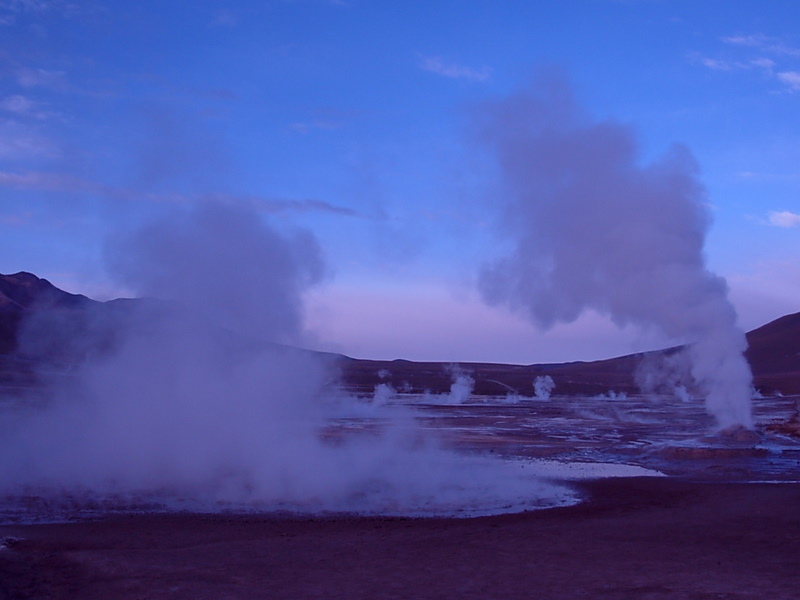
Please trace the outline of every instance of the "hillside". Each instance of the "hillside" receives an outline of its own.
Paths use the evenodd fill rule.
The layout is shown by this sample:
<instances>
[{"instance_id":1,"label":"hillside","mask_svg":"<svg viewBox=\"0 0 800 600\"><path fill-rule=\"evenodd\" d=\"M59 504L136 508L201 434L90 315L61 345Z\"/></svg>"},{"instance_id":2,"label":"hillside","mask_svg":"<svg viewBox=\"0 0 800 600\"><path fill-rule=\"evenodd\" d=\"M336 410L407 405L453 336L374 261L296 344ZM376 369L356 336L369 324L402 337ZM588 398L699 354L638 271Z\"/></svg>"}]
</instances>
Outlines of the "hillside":
<instances>
[{"instance_id":1,"label":"hillside","mask_svg":"<svg viewBox=\"0 0 800 600\"><path fill-rule=\"evenodd\" d=\"M8 387L35 385L39 366L73 364L90 354L100 352L112 346L119 332L117 328L133 310L161 311L165 307L151 300L119 300L100 302L62 291L46 280L29 273L19 273L12 275L0 275L0 385ZM379 383L389 383L398 390L441 393L449 390L455 369L472 377L475 382L474 393L481 395L501 395L512 393L531 396L535 377L547 375L553 379L558 393L593 395L613 391L632 393L638 390L634 375L637 366L645 357L674 352L676 348L597 361L550 364L516 365L485 363L462 363L457 366L443 363L400 360L386 361L356 359L337 355L334 359L344 386L358 393L369 394ZM747 333L749 345L746 356L753 370L755 387L765 393L800 394L800 312L776 320ZM36 335L20 336L22 327Z\"/></svg>"},{"instance_id":2,"label":"hillside","mask_svg":"<svg viewBox=\"0 0 800 600\"><path fill-rule=\"evenodd\" d=\"M674 352L676 348L589 362L575 362L551 364L515 365L483 363L462 363L458 367L475 379L475 394L500 395L511 392L532 395L534 381L538 376L549 375L555 381L557 393L575 395L595 395L611 391L633 393L639 391L634 376L636 368L645 357ZM779 318L746 334L749 346L745 354L754 373L754 386L764 394L800 394L800 312ZM380 383L389 383L398 389L410 389L419 392L427 389L433 392L443 392L448 390L452 380L450 365L442 363L417 363L403 360L383 361L349 359L342 364L343 379L351 387L366 393Z\"/></svg>"}]
</instances>

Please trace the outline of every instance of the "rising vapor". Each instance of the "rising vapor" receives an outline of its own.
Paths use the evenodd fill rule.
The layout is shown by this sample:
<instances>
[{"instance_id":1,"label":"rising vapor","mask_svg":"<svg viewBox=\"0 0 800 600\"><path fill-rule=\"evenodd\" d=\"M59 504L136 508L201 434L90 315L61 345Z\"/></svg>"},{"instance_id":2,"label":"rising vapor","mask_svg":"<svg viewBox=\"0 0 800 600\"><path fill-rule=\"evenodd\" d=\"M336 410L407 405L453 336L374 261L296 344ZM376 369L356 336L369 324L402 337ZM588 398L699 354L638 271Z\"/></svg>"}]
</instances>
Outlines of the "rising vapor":
<instances>
[{"instance_id":1,"label":"rising vapor","mask_svg":"<svg viewBox=\"0 0 800 600\"><path fill-rule=\"evenodd\" d=\"M49 391L44 401L0 409L0 495L46 498L51 503L141 502L191 510L289 510L315 513L323 511L419 515L469 515L527 509L573 502L573 491L541 479L524 464L458 455L430 439L406 409L383 406L395 391L386 383L376 391L376 401L367 406L338 388L329 366L320 356L286 344L303 339L303 294L324 272L321 254L310 234L279 232L248 207L209 204L181 211L116 238L109 248L109 260L129 290L163 299L145 303L141 310L113 312L104 323L114 329L103 352L92 355ZM380 414L380 423L357 434L344 432L335 422ZM28 335L42 335L40 327L27 329Z\"/></svg>"},{"instance_id":2,"label":"rising vapor","mask_svg":"<svg viewBox=\"0 0 800 600\"><path fill-rule=\"evenodd\" d=\"M542 329L576 320L586 309L608 315L619 326L631 325L663 335L677 343L690 343L686 353L694 389L705 397L707 408L722 429L737 425L751 428L751 372L743 354L747 339L736 324L736 312L727 297L726 282L706 268L703 251L709 220L704 189L698 179L698 167L687 148L675 145L661 159L642 165L632 129L615 121L594 121L578 107L568 84L553 74L541 78L531 88L506 98L482 105L475 113L479 138L497 158L502 185L503 235L513 243L509 255L484 267L478 281L485 301L521 312Z\"/></svg>"}]
</instances>

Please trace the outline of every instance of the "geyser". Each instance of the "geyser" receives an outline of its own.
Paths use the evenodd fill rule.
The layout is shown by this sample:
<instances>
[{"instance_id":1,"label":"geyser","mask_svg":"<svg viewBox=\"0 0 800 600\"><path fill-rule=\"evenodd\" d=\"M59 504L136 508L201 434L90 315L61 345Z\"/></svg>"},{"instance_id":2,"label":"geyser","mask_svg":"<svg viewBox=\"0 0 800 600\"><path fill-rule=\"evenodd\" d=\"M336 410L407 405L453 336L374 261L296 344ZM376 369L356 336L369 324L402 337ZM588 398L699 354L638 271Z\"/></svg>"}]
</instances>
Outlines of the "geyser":
<instances>
[{"instance_id":1,"label":"geyser","mask_svg":"<svg viewBox=\"0 0 800 600\"><path fill-rule=\"evenodd\" d=\"M696 163L685 146L674 146L661 158L647 165L640 162L633 130L617 121L594 121L577 106L569 85L556 73L542 75L531 88L501 100L484 104L475 111L479 138L496 157L503 189L497 204L503 208L503 236L512 244L508 255L483 267L478 283L486 302L505 306L522 313L541 328L574 321L587 309L607 315L619 326L630 324L679 344L689 343L686 351L693 388L705 397L706 406L722 429L738 426L751 427L751 372L743 353L746 348L745 334L737 327L735 310L728 299L726 281L706 269L703 248L709 222L705 192L698 179Z\"/></svg>"}]
</instances>

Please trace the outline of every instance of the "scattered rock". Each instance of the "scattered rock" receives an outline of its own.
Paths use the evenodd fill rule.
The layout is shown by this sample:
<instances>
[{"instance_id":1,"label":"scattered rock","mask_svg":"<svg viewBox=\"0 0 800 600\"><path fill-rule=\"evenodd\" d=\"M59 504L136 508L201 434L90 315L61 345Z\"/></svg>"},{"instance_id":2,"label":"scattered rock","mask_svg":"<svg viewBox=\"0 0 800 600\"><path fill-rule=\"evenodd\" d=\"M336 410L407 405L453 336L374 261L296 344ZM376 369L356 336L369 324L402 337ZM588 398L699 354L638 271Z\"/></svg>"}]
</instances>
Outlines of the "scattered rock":
<instances>
[{"instance_id":1,"label":"scattered rock","mask_svg":"<svg viewBox=\"0 0 800 600\"><path fill-rule=\"evenodd\" d=\"M5 536L7 537L0 538L0 551L12 549L23 539L9 536Z\"/></svg>"}]
</instances>

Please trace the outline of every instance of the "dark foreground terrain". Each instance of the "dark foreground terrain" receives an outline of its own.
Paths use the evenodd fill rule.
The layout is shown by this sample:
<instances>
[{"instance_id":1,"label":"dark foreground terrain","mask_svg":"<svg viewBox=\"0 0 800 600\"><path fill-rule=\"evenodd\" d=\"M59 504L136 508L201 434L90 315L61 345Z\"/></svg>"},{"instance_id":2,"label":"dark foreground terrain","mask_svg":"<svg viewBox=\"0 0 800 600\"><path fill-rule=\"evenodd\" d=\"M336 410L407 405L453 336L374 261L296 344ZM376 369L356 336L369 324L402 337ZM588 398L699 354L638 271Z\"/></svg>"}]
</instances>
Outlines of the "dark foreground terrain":
<instances>
[{"instance_id":1,"label":"dark foreground terrain","mask_svg":"<svg viewBox=\"0 0 800 600\"><path fill-rule=\"evenodd\" d=\"M473 396L466 405L427 405L437 398L394 399L414 404L422 430L437 431L450 446L507 456L633 463L667 472L675 477L612 479L575 483L587 500L579 505L528 513L468 519L428 519L154 514L45 525L0 525L0 600L35 599L119 600L192 599L280 599L505 598L633 600L800 599L800 433L800 315L786 316L749 333L747 357L764 398L755 401L758 440L707 438L708 419L699 403L637 398L634 373L640 361L674 349L595 362L552 365L459 365L474 381ZM101 303L62 291L32 274L0 275L0 394L23 399L53 382L71 377L75 364L113 349L127 329L175 310L165 304L123 300ZM451 364L372 361L328 355L346 389L368 398L380 382L411 394L448 394L454 375ZM534 402L532 381L543 374L553 378L559 398ZM258 350L260 344L218 333L234 352ZM362 424L345 420L331 425L348 431ZM595 399L609 390L630 394Z\"/></svg>"},{"instance_id":2,"label":"dark foreground terrain","mask_svg":"<svg viewBox=\"0 0 800 600\"><path fill-rule=\"evenodd\" d=\"M471 519L285 518L280 517L144 516L82 523L0 527L8 547L0 551L0 599L26 598L133 599L321 599L398 598L679 599L797 599L800 595L800 484L693 483L671 478L604 479L580 484L590 500L580 505L537 512Z\"/></svg>"}]
</instances>

